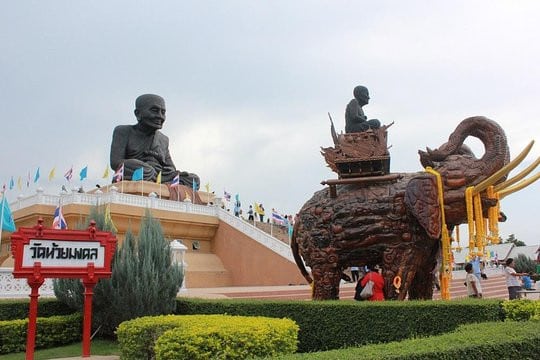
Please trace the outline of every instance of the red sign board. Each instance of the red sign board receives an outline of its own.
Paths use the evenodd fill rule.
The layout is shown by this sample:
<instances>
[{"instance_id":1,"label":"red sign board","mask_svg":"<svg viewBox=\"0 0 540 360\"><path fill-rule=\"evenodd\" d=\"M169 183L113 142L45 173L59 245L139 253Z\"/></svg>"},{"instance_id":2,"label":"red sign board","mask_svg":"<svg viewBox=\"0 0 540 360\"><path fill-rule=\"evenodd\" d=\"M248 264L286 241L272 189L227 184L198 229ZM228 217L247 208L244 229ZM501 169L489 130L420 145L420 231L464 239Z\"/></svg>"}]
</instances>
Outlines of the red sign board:
<instances>
[{"instance_id":1,"label":"red sign board","mask_svg":"<svg viewBox=\"0 0 540 360\"><path fill-rule=\"evenodd\" d=\"M96 231L95 226L91 225L87 231L48 229L39 224L33 228L21 228L11 235L11 248L14 259L14 266L13 277L18 278L27 278L35 276L36 267L39 267L39 276L45 278L84 278L89 276L98 278L111 277L111 263L116 247L116 237L109 232ZM88 274L88 264L93 264L93 274Z\"/></svg>"},{"instance_id":2,"label":"red sign board","mask_svg":"<svg viewBox=\"0 0 540 360\"><path fill-rule=\"evenodd\" d=\"M13 277L18 278L26 278L31 289L29 319L27 339L26 360L33 360L35 342L37 309L37 299L39 295L39 288L43 283L45 278L81 278L85 289L84 317L83 330L83 357L90 357L90 338L93 288L100 278L107 278L111 276L111 263L116 247L117 240L113 234L109 232L97 231L93 220L88 229L83 231L71 230L45 229L43 225L43 220L39 218L37 226L30 228L20 228L11 235L11 248L14 259L14 266Z\"/></svg>"}]
</instances>

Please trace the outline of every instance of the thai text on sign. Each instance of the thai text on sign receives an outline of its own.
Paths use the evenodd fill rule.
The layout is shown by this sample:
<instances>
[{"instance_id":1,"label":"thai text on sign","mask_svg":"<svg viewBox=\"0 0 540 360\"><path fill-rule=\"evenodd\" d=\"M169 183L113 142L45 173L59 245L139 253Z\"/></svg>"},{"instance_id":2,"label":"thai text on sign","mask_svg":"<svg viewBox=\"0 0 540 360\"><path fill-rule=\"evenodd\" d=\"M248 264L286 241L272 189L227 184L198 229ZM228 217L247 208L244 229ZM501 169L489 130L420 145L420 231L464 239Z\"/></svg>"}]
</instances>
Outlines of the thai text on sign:
<instances>
[{"instance_id":1,"label":"thai text on sign","mask_svg":"<svg viewBox=\"0 0 540 360\"><path fill-rule=\"evenodd\" d=\"M104 267L104 248L99 242L91 241L70 241L39 239L31 239L29 244L24 245L22 267L32 267L35 262L40 262L42 267L86 267L88 263L92 262L97 267Z\"/></svg>"}]
</instances>

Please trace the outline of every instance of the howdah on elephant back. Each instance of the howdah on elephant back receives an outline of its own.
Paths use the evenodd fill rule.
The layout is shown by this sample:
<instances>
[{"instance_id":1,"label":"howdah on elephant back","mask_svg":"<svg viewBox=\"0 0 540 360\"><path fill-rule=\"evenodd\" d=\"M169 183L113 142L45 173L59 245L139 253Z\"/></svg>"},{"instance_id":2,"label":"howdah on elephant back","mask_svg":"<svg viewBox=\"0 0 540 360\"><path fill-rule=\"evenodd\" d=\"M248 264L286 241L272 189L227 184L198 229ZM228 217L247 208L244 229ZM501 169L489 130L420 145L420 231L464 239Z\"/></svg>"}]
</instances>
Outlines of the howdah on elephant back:
<instances>
[{"instance_id":1,"label":"howdah on elephant back","mask_svg":"<svg viewBox=\"0 0 540 360\"><path fill-rule=\"evenodd\" d=\"M378 264L382 265L385 282L385 297L391 299L404 299L407 295L411 299L431 299L433 294L432 272L436 266L443 226L437 177L430 172L420 172L367 177L352 181L342 181L331 189L327 188L317 192L305 204L300 211L295 226L291 245L294 257L303 275L313 286L313 299L339 299L339 283L346 268L357 265ZM451 231L454 226L467 222L467 210L465 198L465 189L472 186L481 193L481 200L484 210L497 205L497 199L488 197L485 190L485 184L501 184L515 164L509 162L510 157L505 133L497 123L487 118L478 116L463 120L449 138L448 142L436 149L419 152L422 165L432 168L439 173L442 181L442 197L447 228ZM479 160L463 143L468 136L476 137L484 144L485 152ZM304 263L311 268L311 276L306 269Z\"/></svg>"}]
</instances>

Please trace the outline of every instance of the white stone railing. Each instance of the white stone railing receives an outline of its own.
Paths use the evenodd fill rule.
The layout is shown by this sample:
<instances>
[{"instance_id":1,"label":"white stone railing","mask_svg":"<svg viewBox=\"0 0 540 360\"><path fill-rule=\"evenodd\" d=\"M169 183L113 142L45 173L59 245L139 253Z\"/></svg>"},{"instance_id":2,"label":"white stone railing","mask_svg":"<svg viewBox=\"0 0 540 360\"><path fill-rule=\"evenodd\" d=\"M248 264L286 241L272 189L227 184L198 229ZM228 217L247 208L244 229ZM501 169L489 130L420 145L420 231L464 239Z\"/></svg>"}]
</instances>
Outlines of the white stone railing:
<instances>
[{"instance_id":1,"label":"white stone railing","mask_svg":"<svg viewBox=\"0 0 540 360\"><path fill-rule=\"evenodd\" d=\"M120 204L161 210L174 211L213 216L217 216L217 207L213 206L199 205L193 204L189 202L182 202L160 199L155 196L143 196L128 194L124 194L112 191L107 193L92 193L94 194L72 192L59 195L50 195L39 191L35 194L27 197L21 197L10 204L11 210L14 211L34 205L51 205L56 206L59 204L65 205L70 204L80 204L93 206L97 205L114 204Z\"/></svg>"},{"instance_id":2,"label":"white stone railing","mask_svg":"<svg viewBox=\"0 0 540 360\"><path fill-rule=\"evenodd\" d=\"M281 256L294 263L294 260L290 246L282 241L257 228L248 222L238 217L232 215L228 212L220 208L218 214L220 220L230 225L264 246L270 249Z\"/></svg>"},{"instance_id":3,"label":"white stone railing","mask_svg":"<svg viewBox=\"0 0 540 360\"><path fill-rule=\"evenodd\" d=\"M30 295L31 289L28 285L26 279L15 279L12 274L13 270L12 268L0 268L0 298L12 298L25 297ZM47 297L54 297L53 283L52 279L45 279L45 281L39 289L40 296Z\"/></svg>"}]
</instances>

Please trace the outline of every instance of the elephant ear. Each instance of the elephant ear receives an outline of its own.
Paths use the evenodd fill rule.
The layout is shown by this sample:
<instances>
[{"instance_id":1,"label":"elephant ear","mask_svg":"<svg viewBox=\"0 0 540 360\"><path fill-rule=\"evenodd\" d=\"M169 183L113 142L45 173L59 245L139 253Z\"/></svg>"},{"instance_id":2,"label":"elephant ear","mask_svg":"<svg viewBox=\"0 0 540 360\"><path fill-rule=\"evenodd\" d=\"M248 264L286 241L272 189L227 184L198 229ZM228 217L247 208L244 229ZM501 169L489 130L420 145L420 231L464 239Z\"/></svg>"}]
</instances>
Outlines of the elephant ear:
<instances>
[{"instance_id":1,"label":"elephant ear","mask_svg":"<svg viewBox=\"0 0 540 360\"><path fill-rule=\"evenodd\" d=\"M410 180L407 186L405 194L405 203L408 209L414 216L432 239L438 239L441 235L441 216L440 205L437 190L436 178L429 174L422 174Z\"/></svg>"}]
</instances>

